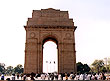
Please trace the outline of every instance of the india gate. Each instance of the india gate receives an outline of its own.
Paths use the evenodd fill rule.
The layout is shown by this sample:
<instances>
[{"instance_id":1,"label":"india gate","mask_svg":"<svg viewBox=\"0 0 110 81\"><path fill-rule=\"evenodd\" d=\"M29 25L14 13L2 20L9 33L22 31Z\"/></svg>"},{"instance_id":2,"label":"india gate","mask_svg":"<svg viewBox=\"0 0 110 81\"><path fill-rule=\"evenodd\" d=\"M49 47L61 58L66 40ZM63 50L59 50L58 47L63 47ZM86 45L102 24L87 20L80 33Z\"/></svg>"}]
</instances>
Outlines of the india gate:
<instances>
[{"instance_id":1,"label":"india gate","mask_svg":"<svg viewBox=\"0 0 110 81\"><path fill-rule=\"evenodd\" d=\"M58 51L58 73L63 73L67 72L68 73L72 72L76 72L76 58L75 43L75 39L74 34L76 27L74 24L73 19L69 18L69 16L68 11L61 11L56 9L50 8L46 9L36 10L33 10L32 17L33 18L28 18L27 24L24 27L26 31L26 35L25 52L25 58L24 69L24 73L33 73L31 72L38 73L42 73L43 71L43 47L44 43L50 40L56 43Z\"/></svg>"}]
</instances>

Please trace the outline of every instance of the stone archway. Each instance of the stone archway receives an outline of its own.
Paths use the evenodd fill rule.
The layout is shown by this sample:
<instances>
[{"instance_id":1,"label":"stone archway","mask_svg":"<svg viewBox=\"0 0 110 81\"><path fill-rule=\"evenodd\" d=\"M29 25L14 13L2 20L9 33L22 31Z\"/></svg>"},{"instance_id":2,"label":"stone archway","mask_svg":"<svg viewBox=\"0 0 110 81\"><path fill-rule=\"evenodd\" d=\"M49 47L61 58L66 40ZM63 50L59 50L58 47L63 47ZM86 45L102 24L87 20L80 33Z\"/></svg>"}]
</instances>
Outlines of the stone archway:
<instances>
[{"instance_id":1,"label":"stone archway","mask_svg":"<svg viewBox=\"0 0 110 81\"><path fill-rule=\"evenodd\" d=\"M46 70L49 70L45 72L53 72L52 70L54 70L55 73L55 64L57 64L57 67L56 67L58 69L59 63L57 64L57 62L59 62L58 58L57 57L60 57L58 56L59 54L58 54L58 51L59 49L58 49L58 41L55 38L52 37L49 37L43 40L43 44L42 45L43 62L42 65L45 65L45 62L48 62L46 63L47 67L46 67L47 69ZM47 49L48 51L47 51L44 53L44 51L45 49L44 49L44 44L49 42L50 45L49 44ZM54 48L56 44L56 48L52 49L53 47L51 47L51 44L54 43ZM44 60L45 57L44 58L45 54L47 55L46 58L47 60ZM54 69L52 69L52 64L54 64L54 66L53 65ZM44 67L42 66L42 69L45 70L45 68L44 68L45 66ZM54 56L54 58L49 58ZM51 52L51 50L54 50L54 51ZM48 59L47 59L47 56L48 56ZM50 54L50 52L52 53ZM49 54L51 55L49 56ZM54 64L54 62L56 63ZM48 66L50 67L48 68ZM58 70L56 70L58 72ZM53 55L56 54L56 55ZM55 50L57 50L55 51ZM55 52L57 52L55 53ZM55 61L55 60L57 60ZM52 62L50 63L50 62ZM50 49L49 48L50 48ZM49 49L49 50L48 49ZM48 53L49 53L49 54ZM56 57L55 57L56 56ZM43 72L44 72L44 71Z\"/></svg>"},{"instance_id":2,"label":"stone archway","mask_svg":"<svg viewBox=\"0 0 110 81\"><path fill-rule=\"evenodd\" d=\"M74 32L76 28L72 19L69 19L69 16L67 11L63 11L57 10L50 8L48 9L34 10L32 16L32 18L28 18L27 25L25 26L26 34L25 54L25 60L24 69L24 73L30 73L32 72L37 73L41 73L43 72L42 68L43 59L43 55L42 50L43 50L42 46L44 42L48 39L56 40L57 41L58 49L58 72L61 73L67 72L68 73L72 72L76 72L76 58L75 47L75 43Z\"/></svg>"}]
</instances>

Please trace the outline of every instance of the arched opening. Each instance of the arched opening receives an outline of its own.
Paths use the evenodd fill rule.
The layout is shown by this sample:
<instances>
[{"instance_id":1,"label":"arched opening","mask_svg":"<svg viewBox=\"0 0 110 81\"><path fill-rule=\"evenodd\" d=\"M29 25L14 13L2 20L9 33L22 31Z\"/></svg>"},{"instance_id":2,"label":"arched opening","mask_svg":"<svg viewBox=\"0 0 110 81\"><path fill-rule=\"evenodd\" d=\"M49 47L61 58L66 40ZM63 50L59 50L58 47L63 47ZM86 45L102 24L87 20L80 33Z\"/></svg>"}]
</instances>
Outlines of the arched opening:
<instances>
[{"instance_id":1,"label":"arched opening","mask_svg":"<svg viewBox=\"0 0 110 81\"><path fill-rule=\"evenodd\" d=\"M58 72L58 43L55 39L51 38L48 38L44 40L43 43L43 72L46 73Z\"/></svg>"}]
</instances>

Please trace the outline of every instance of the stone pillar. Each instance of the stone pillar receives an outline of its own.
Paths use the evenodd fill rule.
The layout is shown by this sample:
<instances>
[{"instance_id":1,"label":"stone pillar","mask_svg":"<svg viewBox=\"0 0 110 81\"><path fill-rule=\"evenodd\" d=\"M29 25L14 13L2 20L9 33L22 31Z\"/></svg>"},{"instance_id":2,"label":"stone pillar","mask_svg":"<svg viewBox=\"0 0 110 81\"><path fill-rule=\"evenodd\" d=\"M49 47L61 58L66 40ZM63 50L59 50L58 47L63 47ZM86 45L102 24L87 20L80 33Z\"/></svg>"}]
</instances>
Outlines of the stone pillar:
<instances>
[{"instance_id":1,"label":"stone pillar","mask_svg":"<svg viewBox=\"0 0 110 81\"><path fill-rule=\"evenodd\" d=\"M62 47L62 43L58 43L58 71L59 73L63 73L63 60Z\"/></svg>"},{"instance_id":2,"label":"stone pillar","mask_svg":"<svg viewBox=\"0 0 110 81\"><path fill-rule=\"evenodd\" d=\"M76 63L75 50L74 42L74 38L73 33L74 33L72 29L71 31L69 30L68 32L68 30L62 33L64 34L63 37L63 52L62 50L63 58L63 67L64 71L63 72L71 73L72 72L77 72L75 71Z\"/></svg>"},{"instance_id":3,"label":"stone pillar","mask_svg":"<svg viewBox=\"0 0 110 81\"><path fill-rule=\"evenodd\" d=\"M24 73L38 72L37 71L37 66L38 68L37 63L37 57L38 59L37 50L37 39L29 38L28 39L26 43L25 57L25 67L24 65L25 68Z\"/></svg>"}]
</instances>

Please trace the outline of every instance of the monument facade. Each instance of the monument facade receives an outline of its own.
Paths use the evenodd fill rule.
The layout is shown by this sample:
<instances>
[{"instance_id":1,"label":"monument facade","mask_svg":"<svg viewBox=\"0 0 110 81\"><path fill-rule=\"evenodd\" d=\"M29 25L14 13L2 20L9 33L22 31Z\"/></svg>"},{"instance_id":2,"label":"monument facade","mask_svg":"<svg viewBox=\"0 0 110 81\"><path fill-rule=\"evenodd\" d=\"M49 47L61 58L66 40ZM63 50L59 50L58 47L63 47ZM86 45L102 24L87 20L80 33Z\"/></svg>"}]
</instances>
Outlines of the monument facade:
<instances>
[{"instance_id":1,"label":"monument facade","mask_svg":"<svg viewBox=\"0 0 110 81\"><path fill-rule=\"evenodd\" d=\"M33 18L28 18L27 25L24 27L26 31L26 35L25 52L25 58L24 69L24 73L32 73L30 72L38 73L42 73L43 71L43 44L48 41L50 40L55 42L57 44L58 50L58 73L62 73L66 72L68 73L72 72L76 72L76 58L75 43L75 39L74 34L76 27L74 25L73 19L70 19L69 16L68 11L62 11L50 8L46 9L36 10L33 10L32 17Z\"/></svg>"}]
</instances>

